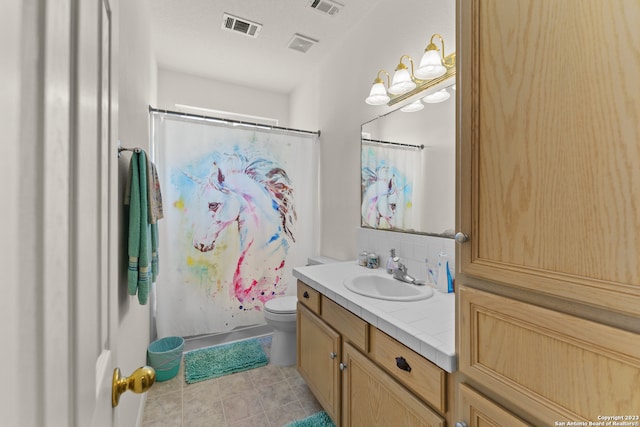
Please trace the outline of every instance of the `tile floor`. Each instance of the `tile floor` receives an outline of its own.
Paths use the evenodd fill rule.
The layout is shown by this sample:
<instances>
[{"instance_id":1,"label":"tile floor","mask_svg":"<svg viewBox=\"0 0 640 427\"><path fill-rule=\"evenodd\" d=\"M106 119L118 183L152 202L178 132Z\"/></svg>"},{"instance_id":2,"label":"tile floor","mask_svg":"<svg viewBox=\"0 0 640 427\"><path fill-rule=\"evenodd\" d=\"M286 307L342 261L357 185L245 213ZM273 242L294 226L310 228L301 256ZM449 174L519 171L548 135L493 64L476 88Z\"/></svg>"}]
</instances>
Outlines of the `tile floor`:
<instances>
[{"instance_id":1,"label":"tile floor","mask_svg":"<svg viewBox=\"0 0 640 427\"><path fill-rule=\"evenodd\" d=\"M269 364L263 367L193 384L187 384L184 379L183 362L178 375L171 380L154 384L148 393L143 416L143 427L281 427L293 421L304 418L322 409L294 366L290 367L280 367ZM266 347L267 355L270 348Z\"/></svg>"}]
</instances>

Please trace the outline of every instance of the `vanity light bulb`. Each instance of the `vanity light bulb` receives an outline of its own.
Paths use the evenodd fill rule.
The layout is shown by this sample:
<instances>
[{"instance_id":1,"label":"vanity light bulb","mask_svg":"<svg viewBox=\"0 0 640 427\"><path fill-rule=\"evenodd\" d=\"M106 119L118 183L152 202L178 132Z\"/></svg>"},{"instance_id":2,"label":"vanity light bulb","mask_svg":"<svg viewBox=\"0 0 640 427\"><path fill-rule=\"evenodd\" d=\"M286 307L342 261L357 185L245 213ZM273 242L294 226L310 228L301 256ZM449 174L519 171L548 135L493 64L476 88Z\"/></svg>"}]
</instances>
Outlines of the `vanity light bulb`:
<instances>
[{"instance_id":1,"label":"vanity light bulb","mask_svg":"<svg viewBox=\"0 0 640 427\"><path fill-rule=\"evenodd\" d=\"M389 88L389 93L396 95L404 94L414 89L416 86L415 82L413 81L409 72L406 68L402 68L404 69L399 69L394 73L391 86Z\"/></svg>"},{"instance_id":2,"label":"vanity light bulb","mask_svg":"<svg viewBox=\"0 0 640 427\"><path fill-rule=\"evenodd\" d=\"M421 59L419 67L414 72L415 77L424 80L440 77L446 73L446 69L442 63L442 59L437 50L427 50Z\"/></svg>"},{"instance_id":3,"label":"vanity light bulb","mask_svg":"<svg viewBox=\"0 0 640 427\"><path fill-rule=\"evenodd\" d=\"M422 110L424 108L424 104L419 101L421 100L417 100L399 109L403 112L414 112Z\"/></svg>"},{"instance_id":4,"label":"vanity light bulb","mask_svg":"<svg viewBox=\"0 0 640 427\"><path fill-rule=\"evenodd\" d=\"M366 103L370 105L383 105L389 102L390 99L387 93L383 83L376 83L372 85L372 87L369 96L365 100Z\"/></svg>"},{"instance_id":5,"label":"vanity light bulb","mask_svg":"<svg viewBox=\"0 0 640 427\"><path fill-rule=\"evenodd\" d=\"M450 98L450 93L445 89L441 89L443 90L438 91L426 96L422 99L423 102L428 103L437 103L445 101Z\"/></svg>"}]
</instances>

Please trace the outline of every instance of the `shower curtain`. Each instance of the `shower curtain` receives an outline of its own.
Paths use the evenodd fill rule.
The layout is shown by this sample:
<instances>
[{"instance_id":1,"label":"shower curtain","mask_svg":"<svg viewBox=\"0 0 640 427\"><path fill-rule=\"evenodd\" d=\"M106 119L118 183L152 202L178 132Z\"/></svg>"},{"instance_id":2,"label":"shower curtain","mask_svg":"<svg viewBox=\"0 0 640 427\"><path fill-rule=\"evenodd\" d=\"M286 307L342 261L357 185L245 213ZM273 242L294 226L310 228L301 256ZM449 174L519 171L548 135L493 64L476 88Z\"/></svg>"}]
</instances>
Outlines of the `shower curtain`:
<instances>
[{"instance_id":1,"label":"shower curtain","mask_svg":"<svg viewBox=\"0 0 640 427\"><path fill-rule=\"evenodd\" d=\"M363 140L361 154L361 222L363 226L379 229L389 229L411 231L419 229L419 210L413 208L418 201L415 192L421 170L420 166L424 154L422 150L415 147L409 147Z\"/></svg>"},{"instance_id":2,"label":"shower curtain","mask_svg":"<svg viewBox=\"0 0 640 427\"><path fill-rule=\"evenodd\" d=\"M152 111L152 155L160 173L166 216L160 228L161 273L155 286L155 316L158 336L191 336L226 332L239 327L264 324L263 305L273 297L296 294L296 282L292 274L292 268L305 265L317 241L316 231L318 172L318 134L276 130L265 127L234 124L220 120L192 118Z\"/></svg>"}]
</instances>

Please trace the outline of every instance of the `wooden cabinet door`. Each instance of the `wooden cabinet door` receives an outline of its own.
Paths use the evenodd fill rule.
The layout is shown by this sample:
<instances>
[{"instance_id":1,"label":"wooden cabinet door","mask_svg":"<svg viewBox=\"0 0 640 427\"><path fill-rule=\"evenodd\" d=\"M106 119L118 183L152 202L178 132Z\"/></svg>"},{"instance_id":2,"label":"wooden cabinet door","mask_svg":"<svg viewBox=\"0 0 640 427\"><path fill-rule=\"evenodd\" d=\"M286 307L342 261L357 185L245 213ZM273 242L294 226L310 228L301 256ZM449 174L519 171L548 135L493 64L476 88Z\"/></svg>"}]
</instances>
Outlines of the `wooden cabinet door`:
<instances>
[{"instance_id":1,"label":"wooden cabinet door","mask_svg":"<svg viewBox=\"0 0 640 427\"><path fill-rule=\"evenodd\" d=\"M490 389L511 405L519 408L519 413L531 420L539 420L539 425L552 425L556 421L567 420L596 423L603 414L611 413L635 415L640 407L640 334L630 332L471 288L463 287L458 290L459 336L459 370L468 378Z\"/></svg>"},{"instance_id":2,"label":"wooden cabinet door","mask_svg":"<svg viewBox=\"0 0 640 427\"><path fill-rule=\"evenodd\" d=\"M340 372L339 368L340 354L340 335L328 326L309 310L298 302L297 315L297 367L300 374L323 407L337 424L340 419Z\"/></svg>"},{"instance_id":3,"label":"wooden cabinet door","mask_svg":"<svg viewBox=\"0 0 640 427\"><path fill-rule=\"evenodd\" d=\"M572 301L576 301L631 315L640 315L640 83L640 30L640 2L628 0L458 0L458 89L461 94L458 110L459 171L458 178L458 228L469 236L469 242L460 246L457 256L462 275L458 279L464 282L471 276Z\"/></svg>"},{"instance_id":4,"label":"wooden cabinet door","mask_svg":"<svg viewBox=\"0 0 640 427\"><path fill-rule=\"evenodd\" d=\"M524 422L512 414L485 397L464 384L460 384L458 389L459 393L459 406L462 419L468 427L530 427L531 425Z\"/></svg>"},{"instance_id":5,"label":"wooden cabinet door","mask_svg":"<svg viewBox=\"0 0 640 427\"><path fill-rule=\"evenodd\" d=\"M343 363L347 365L343 372L343 426L376 427L444 427L444 420L437 413L432 410L378 367L349 343L344 343L343 352Z\"/></svg>"}]
</instances>

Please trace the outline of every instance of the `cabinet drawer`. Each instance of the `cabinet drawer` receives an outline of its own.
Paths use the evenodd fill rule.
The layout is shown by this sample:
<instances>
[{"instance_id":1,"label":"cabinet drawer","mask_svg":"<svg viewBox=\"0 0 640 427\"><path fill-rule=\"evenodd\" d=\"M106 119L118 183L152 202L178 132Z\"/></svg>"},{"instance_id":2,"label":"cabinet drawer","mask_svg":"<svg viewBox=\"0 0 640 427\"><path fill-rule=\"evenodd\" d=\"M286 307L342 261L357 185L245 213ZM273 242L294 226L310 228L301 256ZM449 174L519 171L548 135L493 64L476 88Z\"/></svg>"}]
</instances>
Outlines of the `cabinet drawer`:
<instances>
[{"instance_id":1,"label":"cabinet drawer","mask_svg":"<svg viewBox=\"0 0 640 427\"><path fill-rule=\"evenodd\" d=\"M324 320L341 334L345 340L349 341L357 347L366 352L368 351L368 324L363 320L358 317L326 297L322 299L322 319Z\"/></svg>"},{"instance_id":2,"label":"cabinet drawer","mask_svg":"<svg viewBox=\"0 0 640 427\"><path fill-rule=\"evenodd\" d=\"M446 412L446 373L441 369L423 357L377 329L371 328L370 346L371 350L371 357L395 378L430 404L436 409L442 413ZM410 370L401 369L398 365L402 363L395 358L404 358Z\"/></svg>"},{"instance_id":3,"label":"cabinet drawer","mask_svg":"<svg viewBox=\"0 0 640 427\"><path fill-rule=\"evenodd\" d=\"M320 293L304 283L298 279L297 286L297 296L298 300L316 314L320 314L320 301L321 295Z\"/></svg>"}]
</instances>

